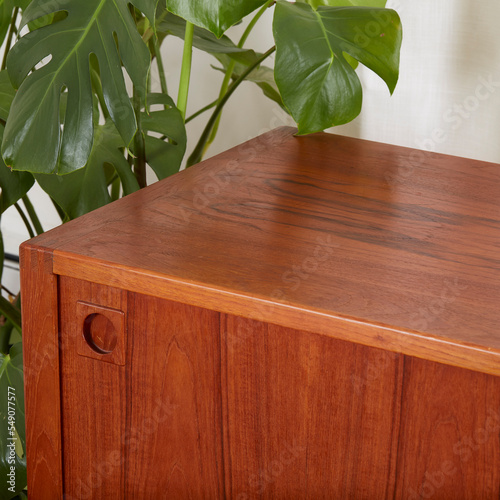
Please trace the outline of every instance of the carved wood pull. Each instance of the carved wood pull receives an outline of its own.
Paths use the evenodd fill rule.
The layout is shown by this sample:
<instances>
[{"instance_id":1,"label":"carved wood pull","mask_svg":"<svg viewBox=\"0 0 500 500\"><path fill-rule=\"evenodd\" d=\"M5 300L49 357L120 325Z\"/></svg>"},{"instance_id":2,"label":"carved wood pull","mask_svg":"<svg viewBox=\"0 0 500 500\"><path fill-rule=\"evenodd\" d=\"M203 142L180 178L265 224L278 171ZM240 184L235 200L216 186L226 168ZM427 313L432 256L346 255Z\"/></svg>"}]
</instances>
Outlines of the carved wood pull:
<instances>
[{"instance_id":1,"label":"carved wood pull","mask_svg":"<svg viewBox=\"0 0 500 500\"><path fill-rule=\"evenodd\" d=\"M77 346L77 351L79 355L90 358L107 362L118 365L125 365L125 355L126 351L125 334L125 312L81 301L78 301L76 309L78 325L81 325L82 334L79 338Z\"/></svg>"}]
</instances>

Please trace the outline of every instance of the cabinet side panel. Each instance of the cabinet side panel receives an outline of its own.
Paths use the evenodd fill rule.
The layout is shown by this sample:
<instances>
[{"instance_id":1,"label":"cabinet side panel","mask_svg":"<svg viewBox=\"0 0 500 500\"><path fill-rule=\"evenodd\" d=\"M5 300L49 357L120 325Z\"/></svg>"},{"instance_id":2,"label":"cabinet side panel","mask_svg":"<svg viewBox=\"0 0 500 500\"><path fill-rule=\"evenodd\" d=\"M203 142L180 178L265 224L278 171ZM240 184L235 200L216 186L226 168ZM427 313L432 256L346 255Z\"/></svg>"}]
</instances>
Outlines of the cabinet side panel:
<instances>
[{"instance_id":1,"label":"cabinet side panel","mask_svg":"<svg viewBox=\"0 0 500 500\"><path fill-rule=\"evenodd\" d=\"M125 433L125 368L126 367L81 355L79 351L83 335L84 321L79 315L79 303L83 301L126 313L126 292L113 288L64 277L60 277L60 329L61 379L63 426L64 486L65 499L101 499L118 498L124 490L123 444L122 439Z\"/></svg>"},{"instance_id":2,"label":"cabinet side panel","mask_svg":"<svg viewBox=\"0 0 500 500\"><path fill-rule=\"evenodd\" d=\"M402 377L402 356L309 333L225 315L222 331L222 381L227 390L227 399L223 399L225 434L226 489L228 497L240 500L259 498L306 498L310 499L353 498L393 498Z\"/></svg>"},{"instance_id":3,"label":"cabinet side panel","mask_svg":"<svg viewBox=\"0 0 500 500\"><path fill-rule=\"evenodd\" d=\"M500 377L408 357L405 361L401 424L401 435L398 455L397 498L408 500L427 498L450 500L485 500L500 498Z\"/></svg>"},{"instance_id":4,"label":"cabinet side panel","mask_svg":"<svg viewBox=\"0 0 500 500\"><path fill-rule=\"evenodd\" d=\"M220 499L224 498L222 452L221 420L219 314L214 312L161 299L129 293L129 355L127 359L127 421L126 498L194 499Z\"/></svg>"},{"instance_id":5,"label":"cabinet side panel","mask_svg":"<svg viewBox=\"0 0 500 500\"><path fill-rule=\"evenodd\" d=\"M20 248L23 331L23 351L26 419L26 435L28 486L31 498L53 500L62 499L62 463L59 371L57 293L57 277L52 274L52 253L23 244Z\"/></svg>"}]
</instances>

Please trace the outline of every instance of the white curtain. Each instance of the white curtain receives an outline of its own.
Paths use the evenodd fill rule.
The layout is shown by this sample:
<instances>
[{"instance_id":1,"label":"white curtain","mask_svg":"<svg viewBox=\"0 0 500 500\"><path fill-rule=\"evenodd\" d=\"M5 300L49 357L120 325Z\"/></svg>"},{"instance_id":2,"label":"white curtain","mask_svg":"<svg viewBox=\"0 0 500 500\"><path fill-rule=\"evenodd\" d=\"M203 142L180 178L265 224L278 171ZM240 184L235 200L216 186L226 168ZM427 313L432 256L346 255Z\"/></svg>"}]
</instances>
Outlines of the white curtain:
<instances>
[{"instance_id":1,"label":"white curtain","mask_svg":"<svg viewBox=\"0 0 500 500\"><path fill-rule=\"evenodd\" d=\"M350 124L330 131L377 141L498 163L500 159L500 38L497 31L500 18L500 2L496 0L473 2L469 0L414 1L404 0L389 0L387 6L396 9L401 17L404 31L399 84L392 98L381 80L363 67L359 73L364 83L364 106L361 116Z\"/></svg>"}]
</instances>

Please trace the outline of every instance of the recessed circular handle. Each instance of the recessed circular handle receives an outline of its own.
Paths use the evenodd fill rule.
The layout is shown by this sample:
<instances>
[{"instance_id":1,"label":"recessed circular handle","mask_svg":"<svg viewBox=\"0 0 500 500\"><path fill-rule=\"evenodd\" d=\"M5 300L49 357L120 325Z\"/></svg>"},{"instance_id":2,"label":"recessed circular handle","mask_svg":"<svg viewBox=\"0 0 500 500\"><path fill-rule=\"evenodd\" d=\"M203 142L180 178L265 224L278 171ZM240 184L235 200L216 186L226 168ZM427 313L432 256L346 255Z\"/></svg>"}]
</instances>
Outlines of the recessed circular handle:
<instances>
[{"instance_id":1,"label":"recessed circular handle","mask_svg":"<svg viewBox=\"0 0 500 500\"><path fill-rule=\"evenodd\" d=\"M108 318L101 314L95 314L87 315L84 321L84 338L92 350L99 354L110 354L116 347L118 339L117 333L114 325Z\"/></svg>"}]
</instances>

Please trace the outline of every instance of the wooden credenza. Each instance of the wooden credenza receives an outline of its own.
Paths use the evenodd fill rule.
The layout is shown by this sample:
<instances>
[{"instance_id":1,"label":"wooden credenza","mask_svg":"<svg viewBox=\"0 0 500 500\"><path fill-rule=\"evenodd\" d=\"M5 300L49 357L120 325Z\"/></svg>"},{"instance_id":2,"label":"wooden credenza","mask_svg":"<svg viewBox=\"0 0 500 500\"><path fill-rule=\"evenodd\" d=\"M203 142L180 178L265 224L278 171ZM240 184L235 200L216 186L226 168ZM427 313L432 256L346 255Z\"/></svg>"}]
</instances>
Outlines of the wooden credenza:
<instances>
[{"instance_id":1,"label":"wooden credenza","mask_svg":"<svg viewBox=\"0 0 500 500\"><path fill-rule=\"evenodd\" d=\"M286 127L269 133L28 242L21 248L29 492L32 499L256 499L499 499L500 493L500 168L496 165L326 134L298 138Z\"/></svg>"}]
</instances>

